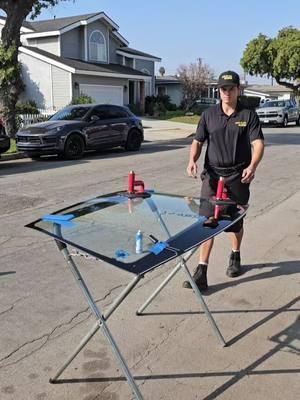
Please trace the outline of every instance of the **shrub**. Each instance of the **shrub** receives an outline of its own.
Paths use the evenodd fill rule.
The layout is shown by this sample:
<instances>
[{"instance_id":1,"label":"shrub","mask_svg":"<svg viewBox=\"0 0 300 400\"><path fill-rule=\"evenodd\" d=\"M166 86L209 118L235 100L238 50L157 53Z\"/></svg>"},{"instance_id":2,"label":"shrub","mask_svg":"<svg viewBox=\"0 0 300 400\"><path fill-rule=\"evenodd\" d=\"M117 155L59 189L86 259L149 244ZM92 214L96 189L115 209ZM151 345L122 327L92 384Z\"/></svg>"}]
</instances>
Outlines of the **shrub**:
<instances>
[{"instance_id":1,"label":"shrub","mask_svg":"<svg viewBox=\"0 0 300 400\"><path fill-rule=\"evenodd\" d=\"M37 107L37 105L35 101L31 100L23 103L20 103L22 102L16 104L16 113L19 114L38 114L40 113Z\"/></svg>"},{"instance_id":2,"label":"shrub","mask_svg":"<svg viewBox=\"0 0 300 400\"><path fill-rule=\"evenodd\" d=\"M128 107L132 113L139 116L142 115L141 109L139 104L135 104L131 103L127 105L129 106Z\"/></svg>"},{"instance_id":3,"label":"shrub","mask_svg":"<svg viewBox=\"0 0 300 400\"><path fill-rule=\"evenodd\" d=\"M70 104L71 105L83 104L87 104L96 103L96 101L91 97L86 94L81 92L78 97L73 98Z\"/></svg>"},{"instance_id":4,"label":"shrub","mask_svg":"<svg viewBox=\"0 0 300 400\"><path fill-rule=\"evenodd\" d=\"M161 110L161 112L164 108L164 113L166 110L170 111L174 111L178 110L176 104L172 103L171 104L170 97L167 95L160 95L156 96L147 96L145 100L145 110L146 114L153 115L154 115L155 111ZM161 105L157 107L158 103L159 104Z\"/></svg>"},{"instance_id":5,"label":"shrub","mask_svg":"<svg viewBox=\"0 0 300 400\"><path fill-rule=\"evenodd\" d=\"M154 107L154 105L156 101L156 97L154 96L146 96L145 101L145 113L149 115L153 115Z\"/></svg>"},{"instance_id":6,"label":"shrub","mask_svg":"<svg viewBox=\"0 0 300 400\"><path fill-rule=\"evenodd\" d=\"M165 106L162 102L159 102L155 103L153 110L153 116L156 117L160 117L161 115L165 115L166 111L167 111Z\"/></svg>"}]
</instances>

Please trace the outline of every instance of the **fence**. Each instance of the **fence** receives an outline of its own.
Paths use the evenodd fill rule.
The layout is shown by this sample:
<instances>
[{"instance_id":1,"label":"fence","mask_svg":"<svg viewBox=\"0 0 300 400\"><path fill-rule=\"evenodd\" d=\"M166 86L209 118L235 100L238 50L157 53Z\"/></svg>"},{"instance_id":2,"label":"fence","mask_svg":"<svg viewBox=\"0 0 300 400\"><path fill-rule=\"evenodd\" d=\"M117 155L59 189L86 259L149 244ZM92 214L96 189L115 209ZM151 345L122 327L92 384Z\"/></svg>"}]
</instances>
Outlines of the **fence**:
<instances>
[{"instance_id":1,"label":"fence","mask_svg":"<svg viewBox=\"0 0 300 400\"><path fill-rule=\"evenodd\" d=\"M55 111L39 109L39 114L20 114L18 115L20 119L19 121L20 127L24 127L26 126L34 123L43 122L49 119L55 112Z\"/></svg>"}]
</instances>

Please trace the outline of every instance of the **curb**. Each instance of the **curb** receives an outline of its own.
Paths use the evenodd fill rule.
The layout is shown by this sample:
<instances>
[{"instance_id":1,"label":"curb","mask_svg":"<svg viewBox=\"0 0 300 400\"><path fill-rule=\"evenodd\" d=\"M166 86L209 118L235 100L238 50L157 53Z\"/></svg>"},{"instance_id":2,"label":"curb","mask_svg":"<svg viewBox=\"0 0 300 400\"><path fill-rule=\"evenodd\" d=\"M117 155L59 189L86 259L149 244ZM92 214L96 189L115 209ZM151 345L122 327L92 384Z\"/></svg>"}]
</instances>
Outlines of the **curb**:
<instances>
[{"instance_id":1,"label":"curb","mask_svg":"<svg viewBox=\"0 0 300 400\"><path fill-rule=\"evenodd\" d=\"M2 154L0 157L0 162L3 161L7 161L17 159L28 158L28 157L25 153L21 152L16 152L18 153L6 154Z\"/></svg>"}]
</instances>

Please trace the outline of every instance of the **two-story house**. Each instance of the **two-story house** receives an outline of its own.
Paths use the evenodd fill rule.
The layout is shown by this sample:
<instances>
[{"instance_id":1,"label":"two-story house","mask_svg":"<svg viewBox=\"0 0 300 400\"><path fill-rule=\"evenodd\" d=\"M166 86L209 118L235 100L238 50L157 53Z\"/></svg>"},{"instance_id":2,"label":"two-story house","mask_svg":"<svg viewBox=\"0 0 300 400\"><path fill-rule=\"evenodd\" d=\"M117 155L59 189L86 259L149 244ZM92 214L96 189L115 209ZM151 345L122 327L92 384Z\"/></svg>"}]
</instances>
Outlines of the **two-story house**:
<instances>
[{"instance_id":1,"label":"two-story house","mask_svg":"<svg viewBox=\"0 0 300 400\"><path fill-rule=\"evenodd\" d=\"M60 109L70 103L72 99L82 93L89 95L98 103L112 103L120 105L136 104L143 110L145 96L154 94L155 88L155 62L162 60L155 56L128 47L129 43L119 32L119 26L103 12L34 22L24 21L21 31L21 41L22 45L19 50L19 59L22 65L22 74L26 88L20 97L20 101L34 100L40 108L52 110ZM0 16L0 32L5 22L5 18Z\"/></svg>"}]
</instances>

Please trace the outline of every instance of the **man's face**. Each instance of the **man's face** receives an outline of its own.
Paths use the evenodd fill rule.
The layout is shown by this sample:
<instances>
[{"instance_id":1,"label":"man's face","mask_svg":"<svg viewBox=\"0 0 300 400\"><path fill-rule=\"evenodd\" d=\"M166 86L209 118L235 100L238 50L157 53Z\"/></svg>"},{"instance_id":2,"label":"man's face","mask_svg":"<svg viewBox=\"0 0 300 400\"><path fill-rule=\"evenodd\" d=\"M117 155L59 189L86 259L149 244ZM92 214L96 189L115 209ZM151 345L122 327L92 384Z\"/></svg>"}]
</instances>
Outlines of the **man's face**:
<instances>
[{"instance_id":1,"label":"man's face","mask_svg":"<svg viewBox=\"0 0 300 400\"><path fill-rule=\"evenodd\" d=\"M220 96L222 103L230 105L235 105L237 101L240 91L239 87L238 87L234 85L230 85L226 86L220 87Z\"/></svg>"}]
</instances>

